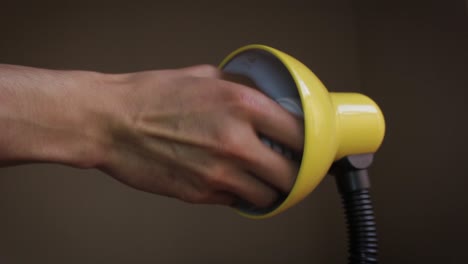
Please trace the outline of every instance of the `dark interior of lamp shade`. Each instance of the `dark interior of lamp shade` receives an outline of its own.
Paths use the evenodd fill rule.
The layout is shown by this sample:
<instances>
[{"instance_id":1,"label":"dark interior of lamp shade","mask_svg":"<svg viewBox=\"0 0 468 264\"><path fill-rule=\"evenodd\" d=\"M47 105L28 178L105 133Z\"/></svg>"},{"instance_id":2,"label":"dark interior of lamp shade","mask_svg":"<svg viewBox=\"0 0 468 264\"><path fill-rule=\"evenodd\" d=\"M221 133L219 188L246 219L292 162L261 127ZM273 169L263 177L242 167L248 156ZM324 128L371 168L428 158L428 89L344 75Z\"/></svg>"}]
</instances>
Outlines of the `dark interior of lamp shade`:
<instances>
[{"instance_id":1,"label":"dark interior of lamp shade","mask_svg":"<svg viewBox=\"0 0 468 264\"><path fill-rule=\"evenodd\" d=\"M223 68L223 72L245 76L253 82L257 88L276 101L282 98L290 98L295 100L300 104L300 97L297 90L296 85L289 71L280 60L270 53L259 49L252 49L240 53L230 60Z\"/></svg>"}]
</instances>

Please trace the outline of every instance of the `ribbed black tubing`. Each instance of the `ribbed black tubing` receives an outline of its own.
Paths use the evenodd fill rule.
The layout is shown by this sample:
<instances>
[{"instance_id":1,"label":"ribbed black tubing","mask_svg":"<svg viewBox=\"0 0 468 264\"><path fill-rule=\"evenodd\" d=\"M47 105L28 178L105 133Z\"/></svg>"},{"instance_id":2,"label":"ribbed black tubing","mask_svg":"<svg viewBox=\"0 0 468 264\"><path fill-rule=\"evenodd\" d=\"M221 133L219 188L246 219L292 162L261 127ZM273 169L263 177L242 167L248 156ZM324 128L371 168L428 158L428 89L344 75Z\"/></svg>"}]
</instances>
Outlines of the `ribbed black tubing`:
<instances>
[{"instance_id":1,"label":"ribbed black tubing","mask_svg":"<svg viewBox=\"0 0 468 264\"><path fill-rule=\"evenodd\" d=\"M369 191L368 189L362 189L349 192L341 192L342 201L347 220L349 251L349 264L357 264L378 263L377 257L378 253L378 244L374 212Z\"/></svg>"}]
</instances>

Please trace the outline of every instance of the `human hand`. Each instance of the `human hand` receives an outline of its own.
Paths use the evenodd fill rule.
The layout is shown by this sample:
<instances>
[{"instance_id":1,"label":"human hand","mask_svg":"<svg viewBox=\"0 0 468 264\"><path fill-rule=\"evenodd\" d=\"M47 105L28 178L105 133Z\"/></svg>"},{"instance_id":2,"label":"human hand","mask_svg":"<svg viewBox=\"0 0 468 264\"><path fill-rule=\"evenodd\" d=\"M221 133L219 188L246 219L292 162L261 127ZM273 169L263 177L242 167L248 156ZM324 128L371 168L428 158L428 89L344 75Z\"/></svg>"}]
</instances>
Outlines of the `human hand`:
<instances>
[{"instance_id":1,"label":"human hand","mask_svg":"<svg viewBox=\"0 0 468 264\"><path fill-rule=\"evenodd\" d=\"M138 189L195 203L234 205L240 199L261 208L271 205L281 193L288 193L294 183L298 168L298 164L284 157L263 144L259 138L259 133L300 153L303 145L303 123L257 90L240 84L224 80L221 71L211 66L202 65L183 69L141 72L116 76L113 89L119 89L118 108L110 131L111 141L100 169L122 182Z\"/></svg>"}]
</instances>

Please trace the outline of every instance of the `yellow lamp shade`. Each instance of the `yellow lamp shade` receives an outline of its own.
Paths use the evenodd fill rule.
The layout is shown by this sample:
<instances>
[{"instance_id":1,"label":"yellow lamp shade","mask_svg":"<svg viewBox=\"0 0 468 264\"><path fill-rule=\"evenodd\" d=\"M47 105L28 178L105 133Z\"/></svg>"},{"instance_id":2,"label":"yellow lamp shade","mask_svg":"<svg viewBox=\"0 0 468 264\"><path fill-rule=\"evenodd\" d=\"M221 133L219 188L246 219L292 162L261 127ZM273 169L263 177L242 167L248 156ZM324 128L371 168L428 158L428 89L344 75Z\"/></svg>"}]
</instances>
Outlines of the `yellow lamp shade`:
<instances>
[{"instance_id":1,"label":"yellow lamp shade","mask_svg":"<svg viewBox=\"0 0 468 264\"><path fill-rule=\"evenodd\" d=\"M330 93L316 76L303 64L291 56L273 48L262 45L248 45L233 52L224 59L219 66L223 71L247 77L254 82L255 86L294 114L303 116L304 122L304 145L300 167L293 187L287 197L276 206L268 210L255 211L239 210L242 215L256 219L267 218L282 212L305 198L319 183L327 173L333 162L347 155L370 153L376 152L383 140L385 129L385 124L383 115L376 103L366 96L358 93Z\"/></svg>"}]
</instances>

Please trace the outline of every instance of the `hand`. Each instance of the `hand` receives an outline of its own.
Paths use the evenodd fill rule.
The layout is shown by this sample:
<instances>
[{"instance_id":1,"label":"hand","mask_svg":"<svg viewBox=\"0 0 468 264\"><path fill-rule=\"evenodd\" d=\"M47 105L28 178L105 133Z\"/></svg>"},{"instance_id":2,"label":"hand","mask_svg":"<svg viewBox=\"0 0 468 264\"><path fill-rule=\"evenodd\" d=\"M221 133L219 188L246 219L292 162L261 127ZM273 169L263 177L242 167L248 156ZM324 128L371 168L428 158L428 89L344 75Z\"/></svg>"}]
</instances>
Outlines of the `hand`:
<instances>
[{"instance_id":1,"label":"hand","mask_svg":"<svg viewBox=\"0 0 468 264\"><path fill-rule=\"evenodd\" d=\"M223 74L217 69L211 66L197 66L189 68L174 70L151 71L120 75L116 78L120 96L114 123L110 127L111 144L106 151L106 157L100 168L108 174L125 183L138 189L180 199L187 202L232 205L241 199L261 208L271 205L278 197L279 193L288 193L293 185L299 164L285 158L262 143L258 136L259 133L296 151L301 151L303 144L303 123L257 90L240 84L223 80Z\"/></svg>"}]
</instances>

